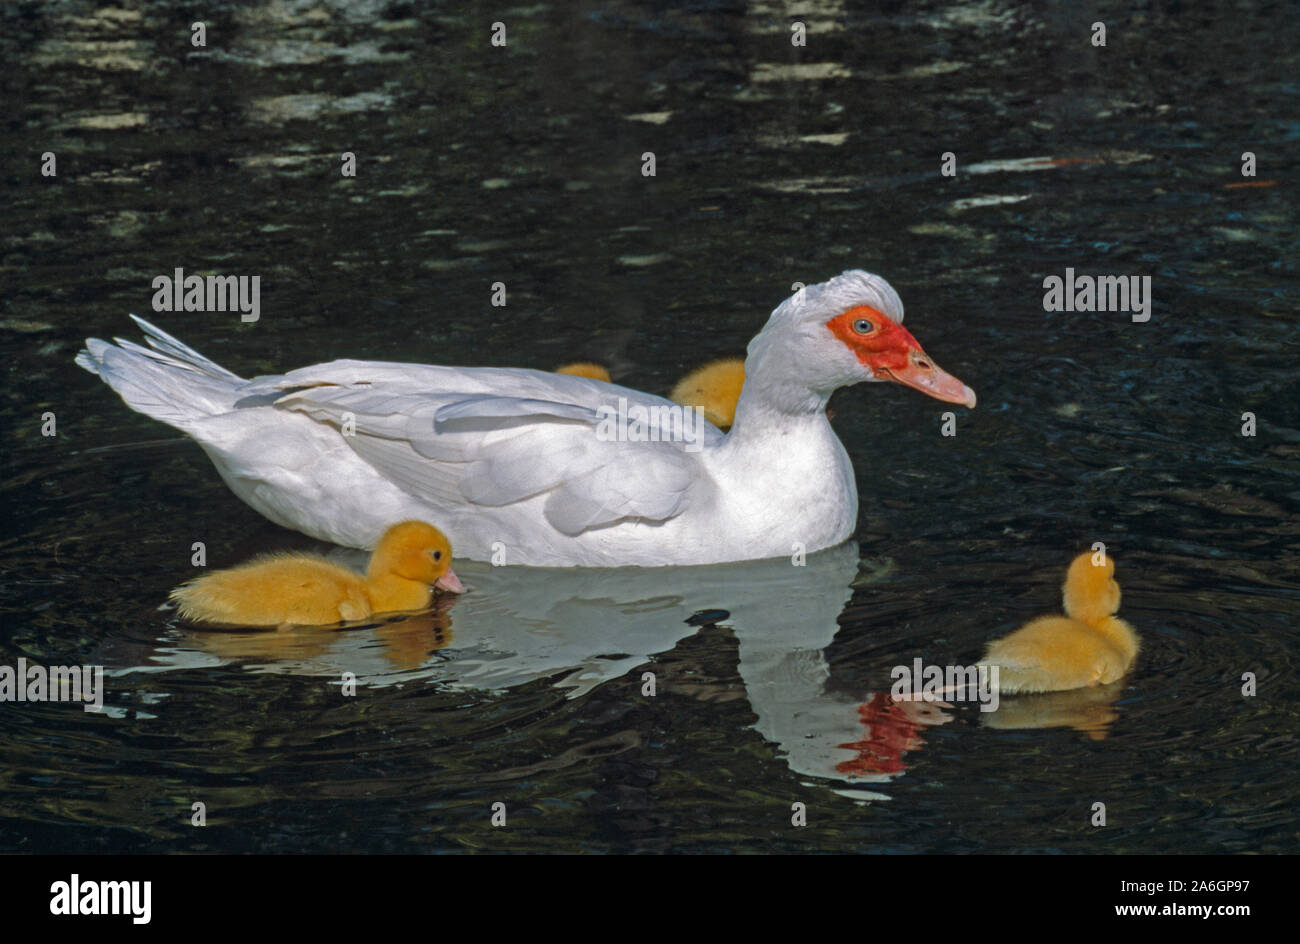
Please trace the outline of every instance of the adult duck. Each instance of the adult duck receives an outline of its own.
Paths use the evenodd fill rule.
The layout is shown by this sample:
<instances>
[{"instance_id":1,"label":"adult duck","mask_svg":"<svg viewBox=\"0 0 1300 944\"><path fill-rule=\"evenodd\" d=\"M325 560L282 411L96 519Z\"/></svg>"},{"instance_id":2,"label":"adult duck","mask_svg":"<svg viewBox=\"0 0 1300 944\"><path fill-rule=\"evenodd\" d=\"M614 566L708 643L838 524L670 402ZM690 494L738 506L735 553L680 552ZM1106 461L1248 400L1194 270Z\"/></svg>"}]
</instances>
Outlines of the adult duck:
<instances>
[{"instance_id":1,"label":"adult duck","mask_svg":"<svg viewBox=\"0 0 1300 944\"><path fill-rule=\"evenodd\" d=\"M903 302L883 277L853 269L784 300L749 346L744 387L729 434L663 398L597 380L529 369L456 367L340 359L274 376L244 380L137 317L151 347L89 338L76 363L104 379L131 408L178 428L200 443L229 487L245 502L276 523L337 544L371 548L390 523L411 518L437 520L462 557L508 564L586 566L698 564L782 556L834 546L851 536L859 504L853 468L824 411L835 389L864 381L897 381L942 401L975 406L973 390L936 366L902 324Z\"/></svg>"}]
</instances>

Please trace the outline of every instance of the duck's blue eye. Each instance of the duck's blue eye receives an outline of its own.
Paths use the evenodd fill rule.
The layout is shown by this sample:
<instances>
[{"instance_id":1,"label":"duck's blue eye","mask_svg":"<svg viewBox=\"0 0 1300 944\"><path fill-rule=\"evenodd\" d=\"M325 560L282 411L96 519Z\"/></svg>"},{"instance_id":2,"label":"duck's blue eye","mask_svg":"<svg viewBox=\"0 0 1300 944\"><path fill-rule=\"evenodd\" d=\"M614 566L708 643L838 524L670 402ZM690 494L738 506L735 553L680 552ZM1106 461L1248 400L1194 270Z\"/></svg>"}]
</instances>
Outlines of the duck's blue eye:
<instances>
[{"instance_id":1,"label":"duck's blue eye","mask_svg":"<svg viewBox=\"0 0 1300 944\"><path fill-rule=\"evenodd\" d=\"M863 335L871 333L875 328L874 323L866 319L858 319L853 324L853 328L855 332Z\"/></svg>"}]
</instances>

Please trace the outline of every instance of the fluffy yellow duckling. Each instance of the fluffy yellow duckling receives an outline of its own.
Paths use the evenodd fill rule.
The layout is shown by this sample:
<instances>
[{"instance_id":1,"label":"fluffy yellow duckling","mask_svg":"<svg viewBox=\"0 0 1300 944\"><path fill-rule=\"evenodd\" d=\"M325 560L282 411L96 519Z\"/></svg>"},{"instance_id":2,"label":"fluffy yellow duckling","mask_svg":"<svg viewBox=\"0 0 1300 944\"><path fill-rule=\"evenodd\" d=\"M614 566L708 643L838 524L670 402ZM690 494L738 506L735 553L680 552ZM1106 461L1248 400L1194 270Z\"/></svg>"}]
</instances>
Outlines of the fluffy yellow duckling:
<instances>
[{"instance_id":1,"label":"fluffy yellow duckling","mask_svg":"<svg viewBox=\"0 0 1300 944\"><path fill-rule=\"evenodd\" d=\"M709 363L691 372L676 385L670 394L669 399L684 406L700 407L709 421L724 430L733 425L736 407L745 379L744 360L740 358L726 358Z\"/></svg>"},{"instance_id":2,"label":"fluffy yellow duckling","mask_svg":"<svg viewBox=\"0 0 1300 944\"><path fill-rule=\"evenodd\" d=\"M555 372L594 379L606 382L611 382L611 377L607 369L601 365L593 362L575 362L556 368Z\"/></svg>"},{"instance_id":3,"label":"fluffy yellow duckling","mask_svg":"<svg viewBox=\"0 0 1300 944\"><path fill-rule=\"evenodd\" d=\"M999 666L999 691L1008 694L1070 690L1108 684L1121 678L1131 668L1139 648L1138 636L1130 626L1116 616L1120 602L1120 588L1113 578L1114 564L1108 555L1095 565L1092 552L1077 556L1069 567L1063 589L1063 601L1067 616L1042 616L989 645L982 663Z\"/></svg>"},{"instance_id":4,"label":"fluffy yellow duckling","mask_svg":"<svg viewBox=\"0 0 1300 944\"><path fill-rule=\"evenodd\" d=\"M254 626L324 625L367 618L375 613L424 610L432 604L432 586L458 594L465 589L451 568L451 547L446 537L435 527L420 521L404 521L389 528L381 537L371 557L365 577L318 556L300 553L267 556L242 565L202 576L174 590L170 597L178 602L181 616L191 620Z\"/></svg>"}]
</instances>

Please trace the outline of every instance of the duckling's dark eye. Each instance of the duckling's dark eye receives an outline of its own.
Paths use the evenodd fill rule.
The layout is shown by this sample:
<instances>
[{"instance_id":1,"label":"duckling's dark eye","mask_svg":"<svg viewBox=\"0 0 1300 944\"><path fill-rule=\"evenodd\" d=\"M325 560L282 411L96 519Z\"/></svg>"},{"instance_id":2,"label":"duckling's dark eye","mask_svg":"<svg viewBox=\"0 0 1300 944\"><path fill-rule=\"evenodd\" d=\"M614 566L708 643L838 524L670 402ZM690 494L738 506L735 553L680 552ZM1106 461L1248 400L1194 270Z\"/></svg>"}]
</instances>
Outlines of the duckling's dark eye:
<instances>
[{"instance_id":1,"label":"duckling's dark eye","mask_svg":"<svg viewBox=\"0 0 1300 944\"><path fill-rule=\"evenodd\" d=\"M440 561L442 557L442 550L434 550L432 553L432 558L436 561Z\"/></svg>"},{"instance_id":2,"label":"duckling's dark eye","mask_svg":"<svg viewBox=\"0 0 1300 944\"><path fill-rule=\"evenodd\" d=\"M853 322L853 330L857 333L865 335L871 333L875 328L874 323L866 319L859 319Z\"/></svg>"}]
</instances>

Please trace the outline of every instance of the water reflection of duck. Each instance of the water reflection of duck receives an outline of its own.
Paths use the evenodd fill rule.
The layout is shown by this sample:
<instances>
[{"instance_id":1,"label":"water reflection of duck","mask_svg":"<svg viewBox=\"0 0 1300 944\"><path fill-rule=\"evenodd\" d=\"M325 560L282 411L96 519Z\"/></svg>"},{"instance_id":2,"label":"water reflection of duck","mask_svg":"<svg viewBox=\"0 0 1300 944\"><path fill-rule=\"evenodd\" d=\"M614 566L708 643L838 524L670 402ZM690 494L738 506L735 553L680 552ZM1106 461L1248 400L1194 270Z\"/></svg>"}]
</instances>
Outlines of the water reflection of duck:
<instances>
[{"instance_id":1,"label":"water reflection of duck","mask_svg":"<svg viewBox=\"0 0 1300 944\"><path fill-rule=\"evenodd\" d=\"M785 556L797 540L808 553L841 544L856 528L858 501L854 469L825 414L826 401L837 388L866 381L896 381L945 402L975 406L973 391L936 366L902 324L903 306L895 290L881 277L855 269L801 291L779 305L747 349L746 378L729 434L703 422L687 442L664 398L585 378L527 369L477 368L340 360L247 381L146 322L138 321L152 347L90 339L76 361L111 385L131 408L174 426L199 441L235 494L272 521L333 543L370 548L393 520L430 517L446 530L461 557L492 561L502 547L509 565L596 566L699 564ZM637 437L606 435L611 398L650 418Z\"/></svg>"},{"instance_id":2,"label":"water reflection of duck","mask_svg":"<svg viewBox=\"0 0 1300 944\"><path fill-rule=\"evenodd\" d=\"M1116 616L1120 602L1120 588L1113 578L1114 562L1103 552L1079 554L1069 567L1063 589L1064 616L1042 616L989 645L982 663L999 666L999 692L1010 694L1062 691L1104 685L1117 681L1131 669L1139 647L1138 636L1128 624Z\"/></svg>"},{"instance_id":3,"label":"water reflection of duck","mask_svg":"<svg viewBox=\"0 0 1300 944\"><path fill-rule=\"evenodd\" d=\"M185 645L223 662L250 662L258 664L265 670L273 666L320 664L331 659L330 653L340 648L341 637L351 636L381 655L388 668L404 673L418 671L426 664L432 654L450 645L453 638L448 597L436 599L433 609L425 612L391 617L370 625L354 626L341 633L339 627L299 626L288 632L218 632L209 630L186 632L182 638ZM339 658L339 673L347 670L342 667L345 661Z\"/></svg>"},{"instance_id":4,"label":"water reflection of duck","mask_svg":"<svg viewBox=\"0 0 1300 944\"><path fill-rule=\"evenodd\" d=\"M719 706L734 698L747 699L754 715L739 714L773 745L773 755L797 773L849 785L859 799L863 783L884 783L897 777L903 768L838 766L861 755L864 738L885 754L905 735L899 724L924 727L950 719L926 705L893 712L863 713L863 695L833 688L826 650L834 638L860 564L856 544L849 542L793 563L789 558L693 567L592 569L510 568L458 561L457 568L475 591L455 599L456 641L432 656L450 637L450 621L416 622L425 615L342 631L308 628L282 633L222 633L175 626L146 651L118 645L104 656L113 674L211 667L233 661L249 662L252 671L334 678L352 672L360 686L379 687L415 681L457 691L501 691L542 682L578 699L605 684L642 698L643 672L657 674L657 697L698 698ZM701 631L735 636L740 686L731 670L716 679L696 669L693 646L681 644ZM361 552L337 548L329 556L350 565L361 563ZM703 610L714 628L701 630L687 619ZM899 749L919 749L919 738ZM878 723L894 729L875 732Z\"/></svg>"},{"instance_id":5,"label":"water reflection of duck","mask_svg":"<svg viewBox=\"0 0 1300 944\"><path fill-rule=\"evenodd\" d=\"M432 587L460 593L464 589L451 567L451 546L439 529L421 521L408 521L391 526L378 541L364 577L319 556L301 553L270 556L235 567L203 575L171 592L182 616L193 621L251 626L322 625L365 619L375 613L424 610L432 601Z\"/></svg>"},{"instance_id":6,"label":"water reflection of duck","mask_svg":"<svg viewBox=\"0 0 1300 944\"><path fill-rule=\"evenodd\" d=\"M1085 734L1092 740L1102 741L1107 737L1110 726L1120 715L1113 705L1124 687L1122 681L1110 684L1003 699L999 703L997 710L979 713L982 727L1000 730L1023 730L1067 727Z\"/></svg>"},{"instance_id":7,"label":"water reflection of duck","mask_svg":"<svg viewBox=\"0 0 1300 944\"><path fill-rule=\"evenodd\" d=\"M942 709L952 705L896 700L889 692L876 692L858 707L858 715L867 733L863 739L838 745L856 752L856 757L836 764L836 771L851 777L880 779L906 771L908 765L903 762L903 753L919 750L925 743L921 735L925 728L949 722L953 717Z\"/></svg>"}]
</instances>

